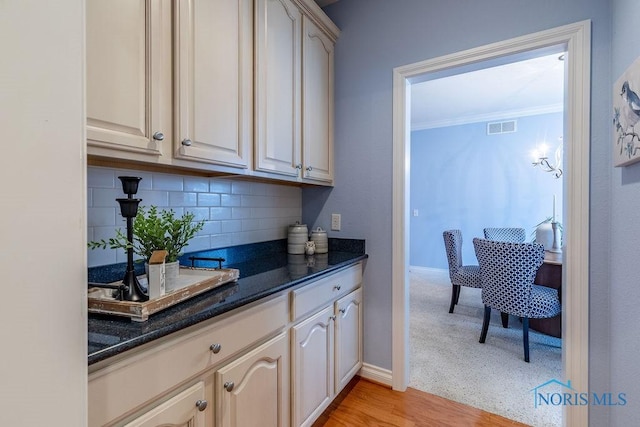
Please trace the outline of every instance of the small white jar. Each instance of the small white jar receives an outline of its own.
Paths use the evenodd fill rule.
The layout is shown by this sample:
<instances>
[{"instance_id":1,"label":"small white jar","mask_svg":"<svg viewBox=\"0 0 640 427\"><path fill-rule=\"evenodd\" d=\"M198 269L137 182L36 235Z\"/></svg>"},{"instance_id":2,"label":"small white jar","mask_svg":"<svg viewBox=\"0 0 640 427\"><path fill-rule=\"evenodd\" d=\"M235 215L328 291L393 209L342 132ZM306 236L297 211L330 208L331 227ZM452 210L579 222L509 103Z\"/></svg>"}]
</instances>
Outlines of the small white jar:
<instances>
[{"instance_id":1,"label":"small white jar","mask_svg":"<svg viewBox=\"0 0 640 427\"><path fill-rule=\"evenodd\" d=\"M321 227L317 227L316 229L312 231L311 236L311 241L315 242L315 253L321 254L328 252L328 239L327 232L322 229Z\"/></svg>"}]
</instances>

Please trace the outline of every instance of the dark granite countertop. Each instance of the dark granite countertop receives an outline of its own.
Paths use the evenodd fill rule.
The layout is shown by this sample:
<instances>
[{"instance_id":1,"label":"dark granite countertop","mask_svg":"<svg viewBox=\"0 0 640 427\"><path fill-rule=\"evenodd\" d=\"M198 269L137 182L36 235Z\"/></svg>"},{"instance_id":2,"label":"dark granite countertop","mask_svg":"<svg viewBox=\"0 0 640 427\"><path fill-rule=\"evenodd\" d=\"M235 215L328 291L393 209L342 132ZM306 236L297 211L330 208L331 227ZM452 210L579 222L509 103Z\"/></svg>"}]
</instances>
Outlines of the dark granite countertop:
<instances>
[{"instance_id":1,"label":"dark granite countertop","mask_svg":"<svg viewBox=\"0 0 640 427\"><path fill-rule=\"evenodd\" d=\"M188 256L193 255L207 257L222 257L226 259L224 268L237 268L240 272L240 280L226 284L155 314L144 322L135 322L128 319L96 314L89 314L88 327L88 364L90 365L221 314L327 274L333 271L367 258L364 249L364 241L348 239L329 239L329 254L316 254L311 257L303 255L287 255L286 250L286 240L224 249L187 254L180 259L182 264L189 265ZM93 269L89 275L89 281L99 281L100 276L108 269ZM263 255L255 258L256 253Z\"/></svg>"}]
</instances>

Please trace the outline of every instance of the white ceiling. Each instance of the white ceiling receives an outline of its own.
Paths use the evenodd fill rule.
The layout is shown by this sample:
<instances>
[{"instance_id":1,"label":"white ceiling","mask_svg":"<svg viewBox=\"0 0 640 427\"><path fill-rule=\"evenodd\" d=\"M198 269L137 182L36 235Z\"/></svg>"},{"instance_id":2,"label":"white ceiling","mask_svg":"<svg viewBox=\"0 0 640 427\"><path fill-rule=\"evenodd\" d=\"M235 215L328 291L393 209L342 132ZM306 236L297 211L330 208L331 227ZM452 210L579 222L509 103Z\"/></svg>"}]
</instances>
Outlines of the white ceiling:
<instances>
[{"instance_id":1,"label":"white ceiling","mask_svg":"<svg viewBox=\"0 0 640 427\"><path fill-rule=\"evenodd\" d=\"M413 130L511 118L521 116L562 111L564 94L564 61L559 60L560 53L553 54L436 79L412 84L411 89L411 124Z\"/></svg>"}]
</instances>

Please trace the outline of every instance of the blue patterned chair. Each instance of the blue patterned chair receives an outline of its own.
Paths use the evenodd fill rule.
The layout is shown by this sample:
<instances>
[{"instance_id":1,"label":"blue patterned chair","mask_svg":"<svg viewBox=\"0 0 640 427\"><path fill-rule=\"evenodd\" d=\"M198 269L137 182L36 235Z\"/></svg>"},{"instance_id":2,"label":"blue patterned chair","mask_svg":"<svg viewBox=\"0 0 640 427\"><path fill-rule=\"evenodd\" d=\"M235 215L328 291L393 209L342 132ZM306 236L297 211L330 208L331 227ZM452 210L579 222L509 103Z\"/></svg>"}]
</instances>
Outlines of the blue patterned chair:
<instances>
[{"instance_id":1,"label":"blue patterned chair","mask_svg":"<svg viewBox=\"0 0 640 427\"><path fill-rule=\"evenodd\" d=\"M521 243L525 242L526 237L525 228L506 227L501 228L484 228L484 235L485 239L497 241L517 243Z\"/></svg>"},{"instance_id":2,"label":"blue patterned chair","mask_svg":"<svg viewBox=\"0 0 640 427\"><path fill-rule=\"evenodd\" d=\"M443 232L444 241L447 257L449 269L449 274L452 286L452 293L449 313L453 313L454 307L458 302L461 286L477 288L481 288L480 271L478 265L463 265L462 260L462 244L463 242L461 230L448 230Z\"/></svg>"},{"instance_id":3,"label":"blue patterned chair","mask_svg":"<svg viewBox=\"0 0 640 427\"><path fill-rule=\"evenodd\" d=\"M528 331L530 318L547 318L557 316L561 311L561 304L556 289L535 285L534 281L538 268L542 265L544 257L544 249L541 244L533 243L518 243L500 242L483 239L474 238L473 242L476 255L479 263L482 283L482 299L485 306L484 319L479 343L484 343L486 338L492 309L496 310L522 318L524 354L525 361L529 363L529 348Z\"/></svg>"}]
</instances>

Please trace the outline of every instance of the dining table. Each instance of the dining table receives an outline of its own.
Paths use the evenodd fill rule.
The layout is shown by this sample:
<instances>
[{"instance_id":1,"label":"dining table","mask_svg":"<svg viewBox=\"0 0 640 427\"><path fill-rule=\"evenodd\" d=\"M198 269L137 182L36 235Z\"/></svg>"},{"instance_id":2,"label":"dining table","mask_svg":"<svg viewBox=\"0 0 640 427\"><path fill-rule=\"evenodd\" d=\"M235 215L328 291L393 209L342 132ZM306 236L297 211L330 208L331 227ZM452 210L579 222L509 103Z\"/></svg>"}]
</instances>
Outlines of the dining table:
<instances>
[{"instance_id":1,"label":"dining table","mask_svg":"<svg viewBox=\"0 0 640 427\"><path fill-rule=\"evenodd\" d=\"M552 288L557 289L560 301L562 304L562 273L563 257L561 252L555 252L545 251L545 255L543 263L537 272L534 282L536 284ZM551 336L561 338L562 334L562 312L553 318L530 319L529 323L529 327L534 330Z\"/></svg>"}]
</instances>

